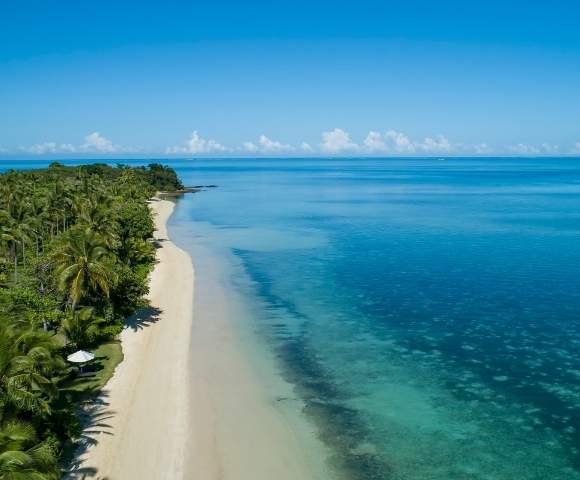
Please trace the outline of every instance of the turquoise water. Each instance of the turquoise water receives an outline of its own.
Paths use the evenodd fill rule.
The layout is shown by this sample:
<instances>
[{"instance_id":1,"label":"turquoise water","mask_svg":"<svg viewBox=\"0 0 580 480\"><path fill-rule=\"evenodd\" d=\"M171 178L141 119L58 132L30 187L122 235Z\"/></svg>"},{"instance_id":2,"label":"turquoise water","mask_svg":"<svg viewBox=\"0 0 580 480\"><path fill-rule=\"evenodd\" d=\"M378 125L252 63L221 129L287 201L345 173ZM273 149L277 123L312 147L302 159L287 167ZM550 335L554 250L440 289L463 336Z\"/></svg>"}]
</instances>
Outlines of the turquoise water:
<instances>
[{"instance_id":1,"label":"turquoise water","mask_svg":"<svg viewBox=\"0 0 580 480\"><path fill-rule=\"evenodd\" d=\"M240 287L256 308L257 329L275 354L282 373L305 402L305 413L333 450L332 465L349 479L462 480L580 480L580 159L462 159L238 160L180 161L172 163L188 185L216 184L220 187L182 198L169 226L181 246L202 242L233 254L249 280Z\"/></svg>"},{"instance_id":2,"label":"turquoise water","mask_svg":"<svg viewBox=\"0 0 580 480\"><path fill-rule=\"evenodd\" d=\"M254 286L246 293L259 301L262 313L256 321L279 358L285 377L294 383L323 439L338 452L331 461L353 479L543 479L580 479L580 269L580 160L467 159L463 160L354 160L198 161L178 169L188 184L216 184L220 187L184 198L171 222L222 248L228 248L240 259Z\"/></svg>"}]
</instances>

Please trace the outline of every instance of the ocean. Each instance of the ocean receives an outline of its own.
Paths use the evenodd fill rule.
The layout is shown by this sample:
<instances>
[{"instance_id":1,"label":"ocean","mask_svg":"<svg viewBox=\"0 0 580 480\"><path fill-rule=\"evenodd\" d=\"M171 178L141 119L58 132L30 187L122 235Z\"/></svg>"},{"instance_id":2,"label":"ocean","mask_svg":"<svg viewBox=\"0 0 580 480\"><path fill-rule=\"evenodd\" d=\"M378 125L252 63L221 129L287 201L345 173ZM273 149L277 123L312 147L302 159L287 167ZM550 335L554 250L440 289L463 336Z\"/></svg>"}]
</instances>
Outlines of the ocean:
<instances>
[{"instance_id":1,"label":"ocean","mask_svg":"<svg viewBox=\"0 0 580 480\"><path fill-rule=\"evenodd\" d=\"M279 374L291 384L304 406L303 413L333 453L328 459L338 478L412 480L580 480L580 158L314 159L206 159L164 162L174 167L187 185L218 185L180 199L168 226L173 239L195 257L196 245L204 245L231 264L229 281L253 311L250 327L272 354Z\"/></svg>"}]
</instances>

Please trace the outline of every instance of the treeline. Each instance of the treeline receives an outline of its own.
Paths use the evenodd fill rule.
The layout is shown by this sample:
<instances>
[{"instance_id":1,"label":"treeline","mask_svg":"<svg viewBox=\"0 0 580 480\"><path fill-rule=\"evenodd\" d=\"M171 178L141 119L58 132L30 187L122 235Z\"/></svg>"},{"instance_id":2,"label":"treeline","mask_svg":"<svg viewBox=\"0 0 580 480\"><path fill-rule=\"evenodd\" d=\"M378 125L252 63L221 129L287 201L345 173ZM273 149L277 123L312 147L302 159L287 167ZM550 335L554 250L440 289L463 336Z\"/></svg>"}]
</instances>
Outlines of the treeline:
<instances>
[{"instance_id":1,"label":"treeline","mask_svg":"<svg viewBox=\"0 0 580 480\"><path fill-rule=\"evenodd\" d=\"M154 263L155 247L151 239L155 227L146 201L157 191L182 189L182 185L173 169L157 164L137 168L99 164L69 167L54 162L48 169L18 172L12 171L0 175L0 479L56 479L62 477L59 462L64 446L79 436L82 428L75 412L86 391L79 387L78 369L66 361L66 356L78 349L94 350L110 341L122 330L125 318L144 304L143 296L148 292L148 275Z\"/></svg>"}]
</instances>

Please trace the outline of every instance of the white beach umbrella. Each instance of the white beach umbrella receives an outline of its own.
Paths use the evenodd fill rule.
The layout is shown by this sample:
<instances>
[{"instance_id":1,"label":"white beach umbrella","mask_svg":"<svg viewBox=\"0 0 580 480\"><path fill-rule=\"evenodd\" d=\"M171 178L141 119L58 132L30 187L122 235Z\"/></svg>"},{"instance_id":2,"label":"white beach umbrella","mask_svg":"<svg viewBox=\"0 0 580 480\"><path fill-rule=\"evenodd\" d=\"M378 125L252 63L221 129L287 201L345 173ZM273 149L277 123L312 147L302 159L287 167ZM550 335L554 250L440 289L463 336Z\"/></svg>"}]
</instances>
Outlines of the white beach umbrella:
<instances>
[{"instance_id":1,"label":"white beach umbrella","mask_svg":"<svg viewBox=\"0 0 580 480\"><path fill-rule=\"evenodd\" d=\"M95 357L95 355L89 352L87 352L83 350L80 350L76 352L67 356L67 360L74 363L84 363L93 360Z\"/></svg>"}]
</instances>

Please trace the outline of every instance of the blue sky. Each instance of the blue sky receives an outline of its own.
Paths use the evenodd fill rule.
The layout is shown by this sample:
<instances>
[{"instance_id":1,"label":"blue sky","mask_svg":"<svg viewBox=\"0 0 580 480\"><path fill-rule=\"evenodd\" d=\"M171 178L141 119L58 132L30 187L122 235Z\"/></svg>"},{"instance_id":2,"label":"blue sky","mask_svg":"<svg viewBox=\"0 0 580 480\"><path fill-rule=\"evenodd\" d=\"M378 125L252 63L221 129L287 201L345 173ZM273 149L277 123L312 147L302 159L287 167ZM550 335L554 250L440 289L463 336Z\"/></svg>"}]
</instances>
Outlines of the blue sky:
<instances>
[{"instance_id":1,"label":"blue sky","mask_svg":"<svg viewBox=\"0 0 580 480\"><path fill-rule=\"evenodd\" d=\"M0 155L4 157L153 155L160 156L231 155L535 155L580 153L580 2L574 0L532 1L426 1L259 1L233 2L163 1L21 1L0 3Z\"/></svg>"}]
</instances>

